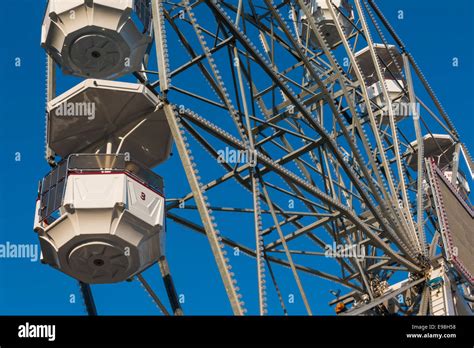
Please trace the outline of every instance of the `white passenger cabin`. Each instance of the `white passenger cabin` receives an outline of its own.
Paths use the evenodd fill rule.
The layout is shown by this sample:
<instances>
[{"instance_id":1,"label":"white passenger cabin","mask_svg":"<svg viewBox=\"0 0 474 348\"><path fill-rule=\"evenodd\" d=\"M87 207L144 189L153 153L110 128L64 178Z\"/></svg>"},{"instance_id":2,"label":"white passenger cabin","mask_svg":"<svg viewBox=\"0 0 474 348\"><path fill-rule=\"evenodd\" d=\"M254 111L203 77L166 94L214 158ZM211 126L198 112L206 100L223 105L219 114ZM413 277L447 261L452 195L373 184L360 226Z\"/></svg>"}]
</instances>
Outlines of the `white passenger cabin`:
<instances>
[{"instance_id":1,"label":"white passenger cabin","mask_svg":"<svg viewBox=\"0 0 474 348\"><path fill-rule=\"evenodd\" d=\"M332 48L342 40L338 33L335 23L328 6L326 0L306 0L305 2L319 27L330 48ZM339 9L335 9L337 19L343 30L346 35L350 32L352 26L349 20L353 18L353 11L351 6L347 0L332 0L332 3ZM300 37L304 45L307 43L316 48L320 48L321 44L317 37L311 29L306 15L304 11L300 9L300 19L299 23Z\"/></svg>"},{"instance_id":2,"label":"white passenger cabin","mask_svg":"<svg viewBox=\"0 0 474 348\"><path fill-rule=\"evenodd\" d=\"M369 47L366 47L356 53L355 58L364 77L368 95L370 99L375 105L371 105L374 110L388 106L383 94L382 83L386 83L385 84L391 103L395 121L399 121L413 115L413 107L408 103L409 101L404 92L405 85L404 78L400 71L403 67L403 58L394 45L385 46L384 44L374 44L374 48L379 62L383 77L383 82L379 79ZM383 123L388 123L388 117L383 117ZM350 72L355 77L356 75L352 66ZM388 116L388 112L384 111L384 116Z\"/></svg>"},{"instance_id":3,"label":"white passenger cabin","mask_svg":"<svg viewBox=\"0 0 474 348\"><path fill-rule=\"evenodd\" d=\"M453 166L455 159L456 143L450 135L446 134L428 134L423 137L423 144L424 158L433 158L437 166L448 180L454 185L462 197L466 198L470 193L470 185L464 172L458 169L456 181L453 178ZM416 140L410 143L410 149L407 153L407 162L410 167L415 170L418 170L417 165L418 145ZM460 164L464 161L466 164L466 168L470 169L468 162L463 150L461 149L458 161ZM471 178L474 178L474 173L470 173Z\"/></svg>"},{"instance_id":4,"label":"white passenger cabin","mask_svg":"<svg viewBox=\"0 0 474 348\"><path fill-rule=\"evenodd\" d=\"M163 110L159 108L160 100L142 84L138 84L104 80L90 79L84 81L67 91L61 94L48 103L48 145L55 153L63 158L67 158L71 153L85 153L106 152L106 147L109 142L113 149L119 149L123 153L129 153L135 160L148 167L153 167L167 160L171 152L172 136Z\"/></svg>"},{"instance_id":5,"label":"white passenger cabin","mask_svg":"<svg viewBox=\"0 0 474 348\"><path fill-rule=\"evenodd\" d=\"M42 45L53 59L62 67L64 73L89 78L114 79L140 69L143 58L151 41L150 35L145 31L149 26L149 19L145 16L148 2L133 0L49 0L42 28ZM142 20L134 20L132 13L134 8L140 11L138 17Z\"/></svg>"},{"instance_id":6,"label":"white passenger cabin","mask_svg":"<svg viewBox=\"0 0 474 348\"><path fill-rule=\"evenodd\" d=\"M85 283L115 283L131 278L156 262L163 253L165 202L162 178L137 163L128 160L127 155L89 154L73 154L54 169L41 181L36 208L35 229L39 237L43 262Z\"/></svg>"}]
</instances>

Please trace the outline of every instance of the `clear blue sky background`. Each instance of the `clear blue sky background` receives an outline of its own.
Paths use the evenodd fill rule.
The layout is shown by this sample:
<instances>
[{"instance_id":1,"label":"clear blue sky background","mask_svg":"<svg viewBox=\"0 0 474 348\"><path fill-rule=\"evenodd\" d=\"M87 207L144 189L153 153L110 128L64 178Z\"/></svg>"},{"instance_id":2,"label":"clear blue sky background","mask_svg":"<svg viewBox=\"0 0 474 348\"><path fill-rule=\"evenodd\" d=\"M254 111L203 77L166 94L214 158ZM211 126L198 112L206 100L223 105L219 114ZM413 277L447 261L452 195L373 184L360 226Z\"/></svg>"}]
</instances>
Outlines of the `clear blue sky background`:
<instances>
[{"instance_id":1,"label":"clear blue sky background","mask_svg":"<svg viewBox=\"0 0 474 348\"><path fill-rule=\"evenodd\" d=\"M0 187L0 243L37 243L36 234L32 231L34 207L38 180L49 170L44 158L45 55L40 45L40 33L45 1L31 0L1 1L0 22L3 43L0 47L0 147L0 160L2 165ZM413 54L453 120L469 148L474 152L472 87L473 79L473 20L474 2L467 0L452 3L436 0L378 0L379 5ZM74 280L44 265L21 259L0 259L0 314L54 314L77 315L84 314L77 284ZM179 293L185 294L184 311L189 314L230 314L230 308L218 276L215 264L205 238L171 223L168 227L167 252ZM137 282L112 285L93 286L100 314L154 314L159 313ZM166 179L168 194L180 183L174 173L180 170L177 155L156 170ZM146 277L164 299L164 291L157 268L146 272ZM326 291L315 295L319 314L329 314L333 311L325 307L330 297ZM290 312L303 314L301 301L297 296L296 303L289 306ZM245 298L254 314L256 310L255 291ZM298 293L292 282L284 288L285 295L291 292ZM253 279L243 279L237 274L240 283L249 288ZM459 57L459 68L452 68L452 57ZM404 20L397 20L397 10L404 10ZM15 67L16 57L21 58L21 67ZM21 161L15 161L16 152L21 153ZM78 81L69 78L67 84L72 85ZM76 297L75 303L71 303L71 294Z\"/></svg>"}]
</instances>

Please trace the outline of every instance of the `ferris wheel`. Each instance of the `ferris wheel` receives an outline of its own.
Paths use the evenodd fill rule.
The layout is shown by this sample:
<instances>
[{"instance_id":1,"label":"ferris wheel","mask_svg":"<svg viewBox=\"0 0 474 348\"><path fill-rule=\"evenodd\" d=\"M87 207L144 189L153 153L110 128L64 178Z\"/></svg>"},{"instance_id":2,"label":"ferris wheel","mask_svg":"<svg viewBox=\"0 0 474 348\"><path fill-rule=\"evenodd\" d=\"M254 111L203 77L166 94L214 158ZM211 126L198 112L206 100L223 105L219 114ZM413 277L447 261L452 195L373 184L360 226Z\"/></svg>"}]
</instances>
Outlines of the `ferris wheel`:
<instances>
[{"instance_id":1,"label":"ferris wheel","mask_svg":"<svg viewBox=\"0 0 474 348\"><path fill-rule=\"evenodd\" d=\"M292 282L308 316L318 314L316 290L334 293L330 304L337 315L472 315L474 262L472 254L474 210L469 200L469 183L474 177L474 163L456 128L405 45L374 0L219 0L49 0L42 28L42 45L47 53L46 159L53 168L40 182L34 226L40 241L43 262L78 280L90 315L96 314L91 285L139 280L164 314L182 315L165 248L166 221L203 235L208 242L234 315L292 314L283 291ZM162 171L160 165L168 160L174 145L188 183L182 183L180 196L166 197L164 187L176 174ZM141 273L158 264L172 310L159 298ZM84 80L61 94L56 93L57 68L64 73ZM246 306L244 293L254 294L257 306ZM244 262L232 256L235 252L248 255ZM251 290L239 289L242 278Z\"/></svg>"}]
</instances>

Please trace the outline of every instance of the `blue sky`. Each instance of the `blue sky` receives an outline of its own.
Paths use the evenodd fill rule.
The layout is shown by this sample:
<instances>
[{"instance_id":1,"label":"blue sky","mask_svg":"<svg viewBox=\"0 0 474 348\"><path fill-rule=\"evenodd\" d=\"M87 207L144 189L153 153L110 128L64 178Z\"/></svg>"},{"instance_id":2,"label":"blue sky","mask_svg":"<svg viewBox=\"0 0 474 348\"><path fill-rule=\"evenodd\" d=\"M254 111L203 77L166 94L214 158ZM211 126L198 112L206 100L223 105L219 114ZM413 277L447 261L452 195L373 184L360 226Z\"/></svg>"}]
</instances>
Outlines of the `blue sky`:
<instances>
[{"instance_id":1,"label":"blue sky","mask_svg":"<svg viewBox=\"0 0 474 348\"><path fill-rule=\"evenodd\" d=\"M0 26L3 34L0 58L0 77L3 83L0 89L0 137L2 170L0 185L0 243L37 244L36 234L32 231L34 207L38 181L49 169L44 160L45 55L40 45L40 33L45 1L31 0L2 1L3 8L0 12ZM453 120L465 143L474 153L474 127L472 91L474 49L471 43L474 32L472 17L474 4L471 0L458 1L455 6L447 6L445 1L378 0L377 2L412 53ZM8 259L0 259L0 314L49 314L79 315L84 314L78 287L74 280L47 266L24 259ZM166 248L178 291L185 296L184 311L189 314L231 314L207 241L203 236L187 231L173 223L169 223ZM137 282L92 287L100 314L155 314L159 312ZM178 156L156 169L165 179L168 193L175 193L184 180ZM326 289L312 294L319 314L329 314L333 311L326 306L331 297ZM163 299L165 292L156 267L144 274ZM243 295L252 313L256 313L256 291L249 290ZM293 314L304 314L301 301L297 296L296 303L288 307ZM237 268L252 267L253 261L241 255ZM236 270L237 278L248 289L254 280L240 275ZM58 86L63 89L78 83L77 79L68 78ZM294 284L283 285L284 294L296 292ZM459 68L452 67L453 56L459 58ZM398 10L404 10L404 20L397 19ZM15 67L16 58L21 58L21 67Z\"/></svg>"}]
</instances>

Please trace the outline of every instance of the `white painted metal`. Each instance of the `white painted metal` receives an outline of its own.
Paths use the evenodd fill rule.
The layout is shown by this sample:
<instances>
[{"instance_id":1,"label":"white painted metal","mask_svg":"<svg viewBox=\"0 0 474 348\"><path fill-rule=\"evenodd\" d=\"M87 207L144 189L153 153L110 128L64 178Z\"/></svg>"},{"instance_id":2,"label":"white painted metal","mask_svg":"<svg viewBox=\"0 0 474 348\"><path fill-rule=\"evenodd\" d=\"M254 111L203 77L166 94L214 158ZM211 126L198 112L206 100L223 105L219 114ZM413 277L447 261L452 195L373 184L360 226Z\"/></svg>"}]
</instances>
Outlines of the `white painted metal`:
<instances>
[{"instance_id":1,"label":"white painted metal","mask_svg":"<svg viewBox=\"0 0 474 348\"><path fill-rule=\"evenodd\" d=\"M436 160L436 164L443 172L450 171L449 166L450 166L455 155L455 142L451 136L447 134L427 134L423 137L424 157L427 158L433 158ZM407 162L412 169L417 170L417 166L416 159L418 146L417 141L410 142L410 150L406 154L408 157ZM468 159L464 152L461 150L459 154L459 161L460 163L462 157L467 165L468 163ZM466 166L469 170L469 166Z\"/></svg>"},{"instance_id":2,"label":"white painted metal","mask_svg":"<svg viewBox=\"0 0 474 348\"><path fill-rule=\"evenodd\" d=\"M372 2L356 0L353 12L348 0L301 0L285 3L269 0L235 4L218 1L180 2L133 0L50 0L43 28L43 45L66 73L111 79L143 68L137 77L142 84L131 84L89 79L54 99L48 97L47 142L50 162L77 152L117 154L129 152L133 158L150 167L168 159L171 143L170 126L191 192L167 203L169 218L207 236L234 314L243 315L246 310L224 245L236 247L257 259L258 298L260 314L266 314L265 274L268 270L286 315L286 308L271 267L272 263L290 267L308 313L312 313L310 292L305 292L299 273L307 272L354 289L346 297L346 315L394 314L428 314L428 304L433 315L460 313L459 305L467 303L458 291L459 275L446 252L449 239L446 213L433 180L420 170L414 178L410 169L421 169L423 158L436 156L445 176L467 189L456 165L453 169L451 148L457 146L456 154L466 152L442 107L399 38L391 32L398 46L389 45L368 6L378 10ZM40 196L37 208L35 227L40 236L45 262L87 283L116 282L137 275L149 293L153 292L139 273L158 259L163 271L163 198L126 174L101 169L96 173L70 172L57 217L58 205L44 207L55 187ZM256 249L229 241L218 228L216 211L244 211L210 203L206 192L233 177L253 194ZM292 255L308 251L288 249L286 242L305 234L318 244L324 244L316 227L325 229L341 243L361 245L368 252L365 260L341 259L342 277L296 263ZM410 122L396 124L400 119L413 115L418 129L425 113L397 114L392 107L397 104L417 104L411 72L413 68L447 124L444 128L452 136L436 139L444 150L437 154L436 144L416 130L417 141L407 145L401 138ZM200 172L187 138L189 134L213 156L218 152L217 139L240 150L256 150L261 173L223 163L226 174L210 182ZM266 173L272 172L287 182L292 197L301 200L309 211L289 213L272 201L266 187L283 192ZM215 121L211 112L201 116L184 107L176 108L174 102L199 110L204 102L228 111L238 129L235 133ZM171 211L192 199L202 221L196 223ZM157 70L148 65L148 55L141 61L152 29L156 46ZM225 45L237 74L220 74L230 69L216 54ZM169 80L195 67L186 77L193 80L194 91ZM120 64L132 45L139 45L132 66ZM273 150L259 152L271 142L289 153L280 159ZM214 100L198 89L207 81L218 98ZM429 245L423 231L426 223L436 230ZM274 224L263 218L260 201L267 205ZM298 149L288 135L304 138L305 148ZM396 272L409 273L409 278L393 285ZM130 15L133 9L145 28L140 31ZM181 42L168 52L167 30L172 27L169 40ZM325 209L331 214L310 224L304 216L324 216ZM274 127L279 132L269 139L261 130ZM383 44L374 44L370 29L375 28ZM293 173L286 160L296 163L303 176ZM290 104L303 120L288 118ZM239 101L238 109L230 97L232 83ZM253 81L249 73L257 64L262 70ZM266 119L259 127L252 126L251 117ZM266 243L272 230L277 231L279 240ZM266 101L268 90L275 91L271 107ZM291 132L280 119L295 122ZM287 261L271 256L275 252L285 253ZM417 227L412 201L417 198ZM200 20L207 7L213 16ZM308 192L318 200L313 204L305 197ZM288 26L287 9L292 15L293 27ZM48 79L50 87L55 78L50 70ZM210 161L199 169L207 173ZM55 177L53 170L43 183ZM250 116L248 102L254 103ZM301 84L293 76L303 76ZM258 40L264 48L259 53ZM179 18L175 11L182 6ZM284 250L274 248L282 243ZM320 152L319 160L312 152Z\"/></svg>"},{"instance_id":3,"label":"white painted metal","mask_svg":"<svg viewBox=\"0 0 474 348\"><path fill-rule=\"evenodd\" d=\"M338 43L341 39L335 26L333 17L325 0L307 0L306 3L320 28L329 46L332 47ZM317 38L309 28L307 17L303 11L300 11L300 19L299 28L302 42L310 41L308 42L316 47L320 47L321 45ZM333 0L332 3L350 19L352 16L352 9L347 0ZM350 32L351 26L350 22L342 14L338 13L338 20L346 35Z\"/></svg>"},{"instance_id":4,"label":"white painted metal","mask_svg":"<svg viewBox=\"0 0 474 348\"><path fill-rule=\"evenodd\" d=\"M140 30L141 26L133 21L131 16L134 0L71 0L67 1L57 0L50 0L45 16L42 28L42 45L53 58L62 68L64 73L84 77L111 79L139 70L144 55L151 41L149 36Z\"/></svg>"},{"instance_id":5,"label":"white painted metal","mask_svg":"<svg viewBox=\"0 0 474 348\"><path fill-rule=\"evenodd\" d=\"M151 167L158 165L168 158L171 150L172 138L163 110L157 109L160 100L143 85L105 80L94 80L90 79L84 81L52 100L48 105L48 123L49 145L56 153L64 158L73 153L86 152L84 153L106 152L106 145L110 141L113 149L120 147L121 153L128 153L136 160L142 164Z\"/></svg>"},{"instance_id":6,"label":"white painted metal","mask_svg":"<svg viewBox=\"0 0 474 348\"><path fill-rule=\"evenodd\" d=\"M403 90L405 83L402 75L396 72L394 68L395 64L399 66L403 64L402 56L394 46L390 46L386 47L382 44L374 43L374 50L381 64L381 69L385 80L381 82L376 73L376 69L368 46L354 54L368 86L367 91L370 99L374 101L376 105L382 108L388 105L384 97L382 83L384 83L391 103L395 102L408 103L408 98L404 97ZM394 112L395 120L400 121L409 115L399 115ZM388 123L388 119L386 116L383 123ZM353 74L353 67L349 71Z\"/></svg>"},{"instance_id":7,"label":"white painted metal","mask_svg":"<svg viewBox=\"0 0 474 348\"><path fill-rule=\"evenodd\" d=\"M148 188L126 174L109 174L105 172L100 174L71 174L67 179L66 188L59 218L49 225L41 222L37 215L35 221L35 229L39 235L42 252L42 261L85 283L112 283L125 280L142 271L157 261L163 252L164 197Z\"/></svg>"}]
</instances>

